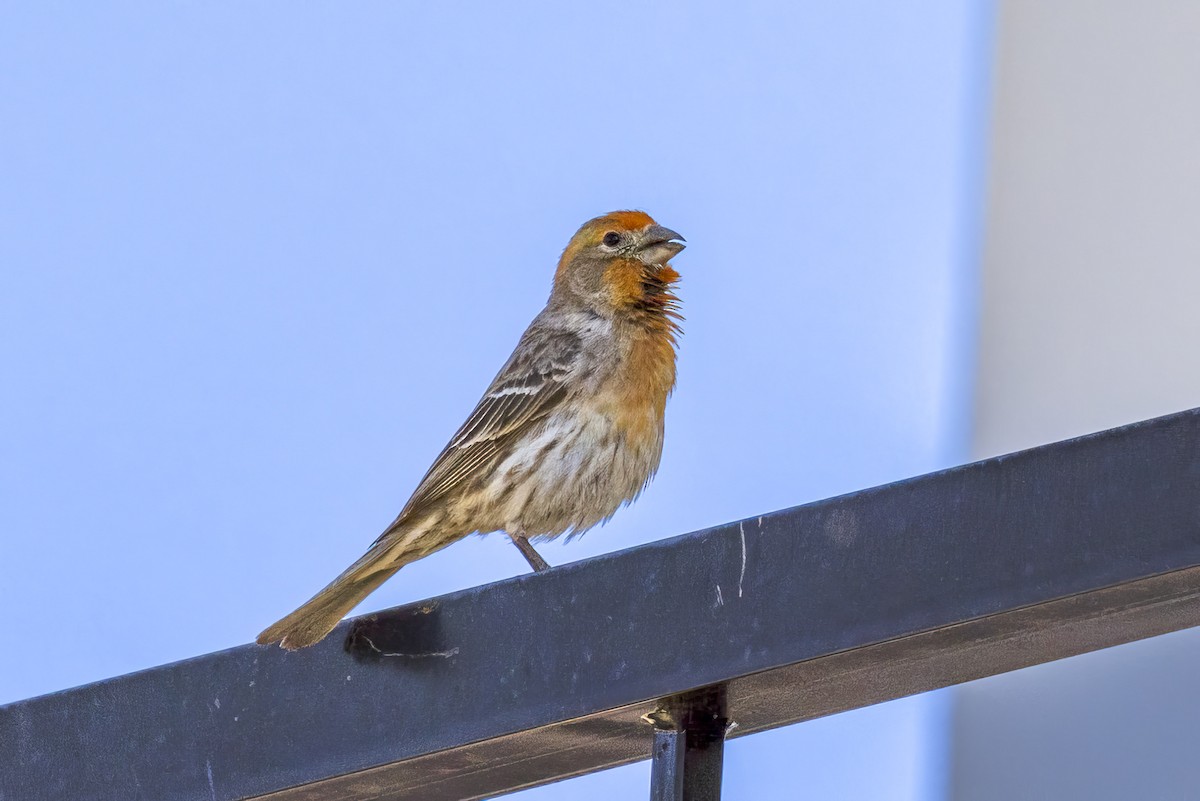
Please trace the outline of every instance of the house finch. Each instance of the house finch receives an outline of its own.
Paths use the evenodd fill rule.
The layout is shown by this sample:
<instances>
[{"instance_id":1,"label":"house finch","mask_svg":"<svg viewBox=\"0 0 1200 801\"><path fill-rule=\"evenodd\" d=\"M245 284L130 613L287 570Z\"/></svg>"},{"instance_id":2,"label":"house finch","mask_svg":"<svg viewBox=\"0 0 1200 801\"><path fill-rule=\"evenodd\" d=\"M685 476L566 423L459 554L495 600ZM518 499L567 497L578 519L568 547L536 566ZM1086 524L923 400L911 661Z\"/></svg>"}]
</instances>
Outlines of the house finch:
<instances>
[{"instance_id":1,"label":"house finch","mask_svg":"<svg viewBox=\"0 0 1200 801\"><path fill-rule=\"evenodd\" d=\"M679 276L667 261L684 249L681 236L639 211L618 211L590 220L573 236L560 258L549 298L468 418L439 455L399 515L361 558L301 607L264 631L256 641L261 644L278 642L288 650L319 642L350 610L400 568L472 534L504 530L536 571L549 567L528 540L577 535L610 518L619 507L637 497L657 471L663 444L665 403L674 386L678 303L671 289Z\"/></svg>"}]
</instances>

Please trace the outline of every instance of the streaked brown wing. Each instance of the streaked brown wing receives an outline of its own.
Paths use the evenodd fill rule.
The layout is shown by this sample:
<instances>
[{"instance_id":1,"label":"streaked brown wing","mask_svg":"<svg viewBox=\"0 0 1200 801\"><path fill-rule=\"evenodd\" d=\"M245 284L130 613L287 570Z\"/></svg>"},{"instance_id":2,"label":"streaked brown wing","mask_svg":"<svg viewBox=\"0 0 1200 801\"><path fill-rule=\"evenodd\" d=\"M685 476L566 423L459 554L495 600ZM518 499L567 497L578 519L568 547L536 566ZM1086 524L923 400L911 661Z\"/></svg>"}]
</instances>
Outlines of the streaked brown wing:
<instances>
[{"instance_id":1,"label":"streaked brown wing","mask_svg":"<svg viewBox=\"0 0 1200 801\"><path fill-rule=\"evenodd\" d=\"M569 395L565 379L575 368L581 349L577 336L560 331L549 332L532 325L508 361L495 378L473 411L432 465L398 519L445 496L493 465L522 434L561 405Z\"/></svg>"}]
</instances>

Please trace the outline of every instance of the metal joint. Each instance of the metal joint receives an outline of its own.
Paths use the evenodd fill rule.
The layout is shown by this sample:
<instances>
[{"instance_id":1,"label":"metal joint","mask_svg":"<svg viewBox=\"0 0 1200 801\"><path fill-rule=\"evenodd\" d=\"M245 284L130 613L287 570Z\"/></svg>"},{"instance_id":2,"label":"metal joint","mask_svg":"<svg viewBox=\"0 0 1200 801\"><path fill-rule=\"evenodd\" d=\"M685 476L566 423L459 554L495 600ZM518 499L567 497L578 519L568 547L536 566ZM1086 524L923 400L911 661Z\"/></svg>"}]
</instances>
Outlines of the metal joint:
<instances>
[{"instance_id":1,"label":"metal joint","mask_svg":"<svg viewBox=\"0 0 1200 801\"><path fill-rule=\"evenodd\" d=\"M725 734L730 727L727 711L727 687L722 683L662 699L654 711L642 718L654 725L655 735L652 756L651 801L716 801L720 798Z\"/></svg>"}]
</instances>

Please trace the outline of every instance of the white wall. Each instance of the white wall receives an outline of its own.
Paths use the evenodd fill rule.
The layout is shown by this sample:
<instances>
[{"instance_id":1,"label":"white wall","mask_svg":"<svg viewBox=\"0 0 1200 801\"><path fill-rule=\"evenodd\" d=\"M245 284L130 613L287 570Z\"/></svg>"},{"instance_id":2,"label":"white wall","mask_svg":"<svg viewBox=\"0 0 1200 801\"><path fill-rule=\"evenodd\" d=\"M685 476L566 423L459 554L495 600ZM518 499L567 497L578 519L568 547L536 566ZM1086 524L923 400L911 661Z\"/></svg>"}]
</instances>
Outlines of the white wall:
<instances>
[{"instance_id":1,"label":"white wall","mask_svg":"<svg viewBox=\"0 0 1200 801\"><path fill-rule=\"evenodd\" d=\"M1200 2L1061 0L1049 3L1026 0L999 5L974 451L980 458L1200 405ZM966 685L956 695L952 797L961 801L1028 799L1195 799L1200 785L1200 761L1195 759L1195 723L1200 707L1200 631L1193 630Z\"/></svg>"}]
</instances>

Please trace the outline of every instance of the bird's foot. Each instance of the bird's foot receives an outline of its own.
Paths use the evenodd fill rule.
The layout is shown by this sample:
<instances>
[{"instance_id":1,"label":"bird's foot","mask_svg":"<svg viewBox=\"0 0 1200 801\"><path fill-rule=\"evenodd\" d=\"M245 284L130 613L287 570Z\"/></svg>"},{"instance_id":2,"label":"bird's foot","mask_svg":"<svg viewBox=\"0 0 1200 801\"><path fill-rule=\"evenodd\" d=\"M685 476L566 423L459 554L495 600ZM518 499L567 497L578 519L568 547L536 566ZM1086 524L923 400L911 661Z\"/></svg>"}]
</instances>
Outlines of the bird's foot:
<instances>
[{"instance_id":1,"label":"bird's foot","mask_svg":"<svg viewBox=\"0 0 1200 801\"><path fill-rule=\"evenodd\" d=\"M521 534L510 535L511 540L527 561L535 572L541 572L549 569L550 565L542 558L534 548L525 535Z\"/></svg>"}]
</instances>

